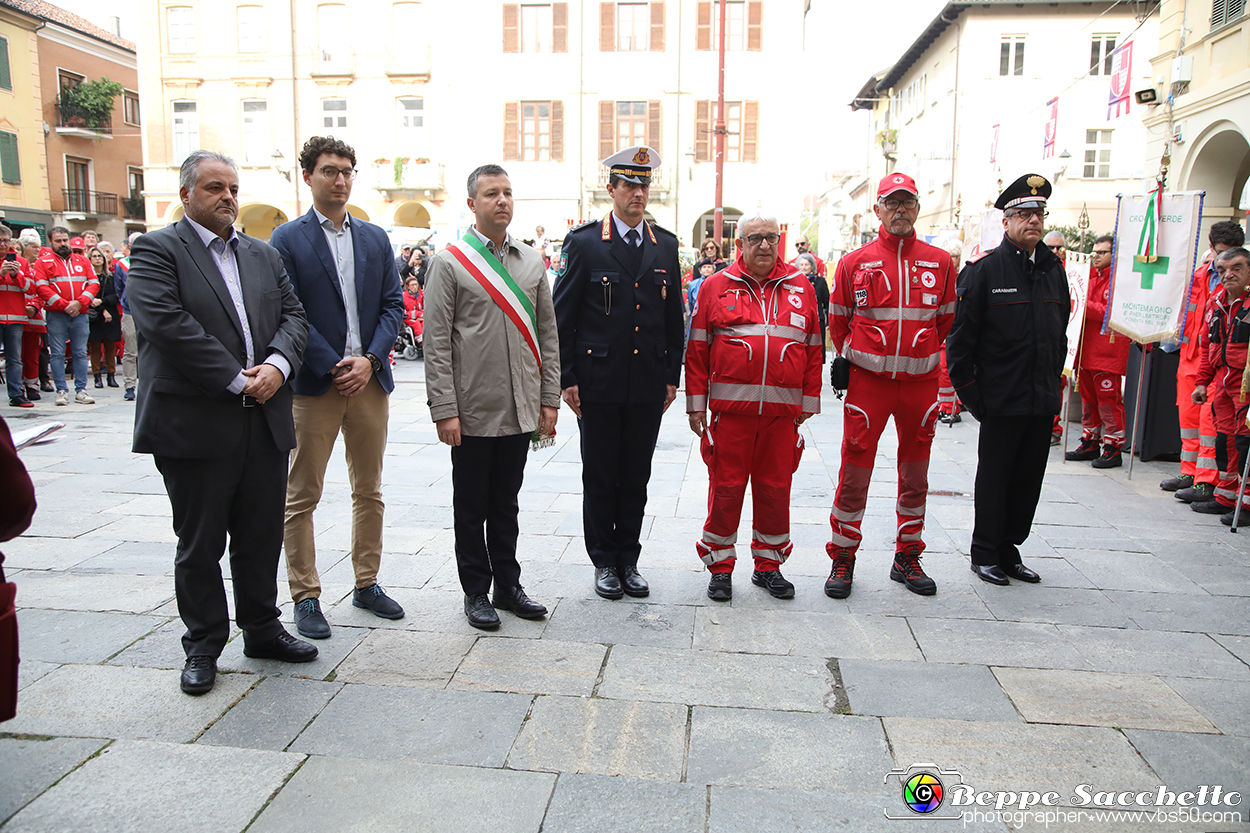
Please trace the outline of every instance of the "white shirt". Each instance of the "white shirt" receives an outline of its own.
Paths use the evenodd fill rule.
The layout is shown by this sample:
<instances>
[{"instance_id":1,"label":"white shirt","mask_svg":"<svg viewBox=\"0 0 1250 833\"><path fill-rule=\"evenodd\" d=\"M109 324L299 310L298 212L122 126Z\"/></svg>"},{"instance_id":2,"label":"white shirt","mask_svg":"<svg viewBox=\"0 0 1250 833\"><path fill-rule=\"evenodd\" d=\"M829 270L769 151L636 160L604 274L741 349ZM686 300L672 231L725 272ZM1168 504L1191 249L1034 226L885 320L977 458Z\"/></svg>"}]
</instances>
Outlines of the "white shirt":
<instances>
[{"instance_id":1,"label":"white shirt","mask_svg":"<svg viewBox=\"0 0 1250 833\"><path fill-rule=\"evenodd\" d=\"M226 285L239 320L244 337L246 353L246 368L253 366L255 357L249 321L244 303L240 276L237 264L237 249L240 241L235 229L231 227L229 240L225 240L187 216L187 220L207 249ZM287 359L279 352L273 350L264 362L277 368L285 380L289 375L291 367ZM240 371L226 389L233 394L241 393L249 378Z\"/></svg>"},{"instance_id":2,"label":"white shirt","mask_svg":"<svg viewBox=\"0 0 1250 833\"><path fill-rule=\"evenodd\" d=\"M361 340L354 268L354 248L350 215L345 215L341 230L336 230L332 221L314 207L313 210L324 233L327 244L336 268L345 307L347 331L343 358L363 356L363 349Z\"/></svg>"}]
</instances>

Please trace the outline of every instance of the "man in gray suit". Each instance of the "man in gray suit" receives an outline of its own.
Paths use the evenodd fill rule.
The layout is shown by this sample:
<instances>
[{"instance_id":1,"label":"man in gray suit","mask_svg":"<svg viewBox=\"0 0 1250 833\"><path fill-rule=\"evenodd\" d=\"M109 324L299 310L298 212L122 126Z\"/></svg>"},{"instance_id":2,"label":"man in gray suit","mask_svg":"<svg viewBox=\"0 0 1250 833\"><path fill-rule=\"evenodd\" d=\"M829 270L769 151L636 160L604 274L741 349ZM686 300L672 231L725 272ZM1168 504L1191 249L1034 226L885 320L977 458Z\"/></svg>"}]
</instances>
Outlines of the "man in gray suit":
<instances>
[{"instance_id":1,"label":"man in gray suit","mask_svg":"<svg viewBox=\"0 0 1250 833\"><path fill-rule=\"evenodd\" d=\"M180 195L186 214L178 223L140 237L133 247L126 294L142 338L139 348L140 373L146 384L138 390L133 451L153 454L170 499L176 536L175 584L179 613L188 630L181 640L187 657L180 683L184 693L206 694L215 683L216 661L229 637L229 619L220 565L227 534L237 622L243 633L245 656L304 663L315 659L318 649L289 635L277 619L277 569L282 541L288 455L295 442L289 378L300 363L309 332L305 314L274 248L236 232L238 174L235 162L217 152L195 151L180 166Z\"/></svg>"}]
</instances>

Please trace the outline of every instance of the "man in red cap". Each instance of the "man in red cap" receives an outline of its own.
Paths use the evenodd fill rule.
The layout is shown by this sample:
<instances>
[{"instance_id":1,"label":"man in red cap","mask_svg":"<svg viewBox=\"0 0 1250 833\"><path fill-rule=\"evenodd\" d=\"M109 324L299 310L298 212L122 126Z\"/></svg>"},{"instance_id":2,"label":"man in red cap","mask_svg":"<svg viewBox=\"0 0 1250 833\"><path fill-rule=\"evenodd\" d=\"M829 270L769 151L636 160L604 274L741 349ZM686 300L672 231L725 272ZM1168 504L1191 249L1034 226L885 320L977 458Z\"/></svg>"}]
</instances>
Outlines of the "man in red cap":
<instances>
[{"instance_id":1,"label":"man in red cap","mask_svg":"<svg viewBox=\"0 0 1250 833\"><path fill-rule=\"evenodd\" d=\"M939 351L954 320L956 275L948 252L917 239L914 228L919 209L918 193L912 177L896 172L880 180L874 212L880 221L878 239L841 259L837 267L830 304L829 323L833 348L850 363L839 481L830 517L832 534L826 549L834 563L824 593L835 599L850 595L856 552L862 540L860 529L879 437L889 416L894 418L899 443L896 554L889 576L919 595L934 595L936 583L922 571L920 562L928 483L927 473L937 413Z\"/></svg>"}]
</instances>

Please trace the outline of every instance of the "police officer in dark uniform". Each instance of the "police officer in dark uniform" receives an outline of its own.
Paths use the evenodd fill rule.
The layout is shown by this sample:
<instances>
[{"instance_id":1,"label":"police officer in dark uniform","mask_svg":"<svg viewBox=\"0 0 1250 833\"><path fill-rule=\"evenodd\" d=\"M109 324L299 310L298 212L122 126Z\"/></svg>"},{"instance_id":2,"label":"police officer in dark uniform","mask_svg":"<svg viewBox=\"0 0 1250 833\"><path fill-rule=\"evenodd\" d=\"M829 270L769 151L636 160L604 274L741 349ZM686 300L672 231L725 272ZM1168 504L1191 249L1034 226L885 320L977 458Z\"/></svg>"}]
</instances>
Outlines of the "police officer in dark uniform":
<instances>
[{"instance_id":1,"label":"police officer in dark uniform","mask_svg":"<svg viewBox=\"0 0 1250 833\"><path fill-rule=\"evenodd\" d=\"M630 147L606 159L613 209L605 218L575 227L564 238L553 295L559 332L563 398L579 419L583 468L583 518L586 549L596 568L595 590L602 598L646 597L650 587L637 571L641 530L654 449L662 415L675 398L684 347L684 329L677 239L672 233L644 220L652 172L661 162L654 148Z\"/></svg>"},{"instance_id":2,"label":"police officer in dark uniform","mask_svg":"<svg viewBox=\"0 0 1250 833\"><path fill-rule=\"evenodd\" d=\"M949 375L962 403L980 422L974 527L971 546L972 569L984 582L1009 585L1009 577L1036 584L1041 578L1022 564L1018 548L1029 535L1049 454L1052 420L1060 410L1070 296L1063 263L1042 241L1051 185L1042 175L1027 174L1006 187L994 206L1004 211L1004 239L996 249L966 265L958 279L955 321L946 343Z\"/></svg>"}]
</instances>

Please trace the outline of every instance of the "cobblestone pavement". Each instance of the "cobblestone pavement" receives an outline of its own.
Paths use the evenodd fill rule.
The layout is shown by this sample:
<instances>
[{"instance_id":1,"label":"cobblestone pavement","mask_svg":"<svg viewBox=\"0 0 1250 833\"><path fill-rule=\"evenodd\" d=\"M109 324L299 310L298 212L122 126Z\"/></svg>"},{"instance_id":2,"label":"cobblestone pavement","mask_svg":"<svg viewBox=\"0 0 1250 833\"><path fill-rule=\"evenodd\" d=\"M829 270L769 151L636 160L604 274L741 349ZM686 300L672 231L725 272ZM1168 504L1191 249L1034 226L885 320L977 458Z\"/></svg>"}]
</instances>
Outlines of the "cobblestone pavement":
<instances>
[{"instance_id":1,"label":"cobblestone pavement","mask_svg":"<svg viewBox=\"0 0 1250 833\"><path fill-rule=\"evenodd\" d=\"M342 454L333 459L316 521L324 605L334 631L315 663L296 666L244 658L237 632L223 654L216 689L199 699L178 692L181 652L172 578L173 542L168 503L150 458L129 452L132 409L117 390L93 391L99 404L4 412L14 427L52 418L68 423L59 441L23 451L41 503L30 532L3 547L18 596L22 656L19 716L0 728L0 820L6 831L460 831L595 831L1160 830L1247 830L1244 820L976 817L961 824L920 819L904 805L894 769L928 762L956 798L960 779L977 791L1054 792L1071 807L1078 790L1182 793L1206 784L1250 794L1250 531L1234 536L1213 517L1197 515L1156 486L1174 463L1100 472L1053 456L1025 561L1044 577L1041 586L982 584L968 568L977 426L972 420L939 429L932 460L925 565L940 587L935 597L918 597L888 578L894 522L894 439L886 432L874 477L853 594L846 601L826 598L828 516L841 439L840 405L831 395L803 430L808 442L791 498L794 553L783 572L798 585L794 600L775 601L739 570L732 604L711 603L694 547L706 506L706 471L679 405L666 415L656 451L641 566L654 591L648 599L608 602L595 597L581 534L580 467L574 420L562 410L557 446L531 454L521 497L521 555L526 591L552 609L546 620L522 621L506 613L497 634L475 632L464 620L453 555L449 455L428 419L420 363L400 362L386 463L387 529L380 582L408 611L398 622L380 620L351 605L350 505Z\"/></svg>"}]
</instances>

